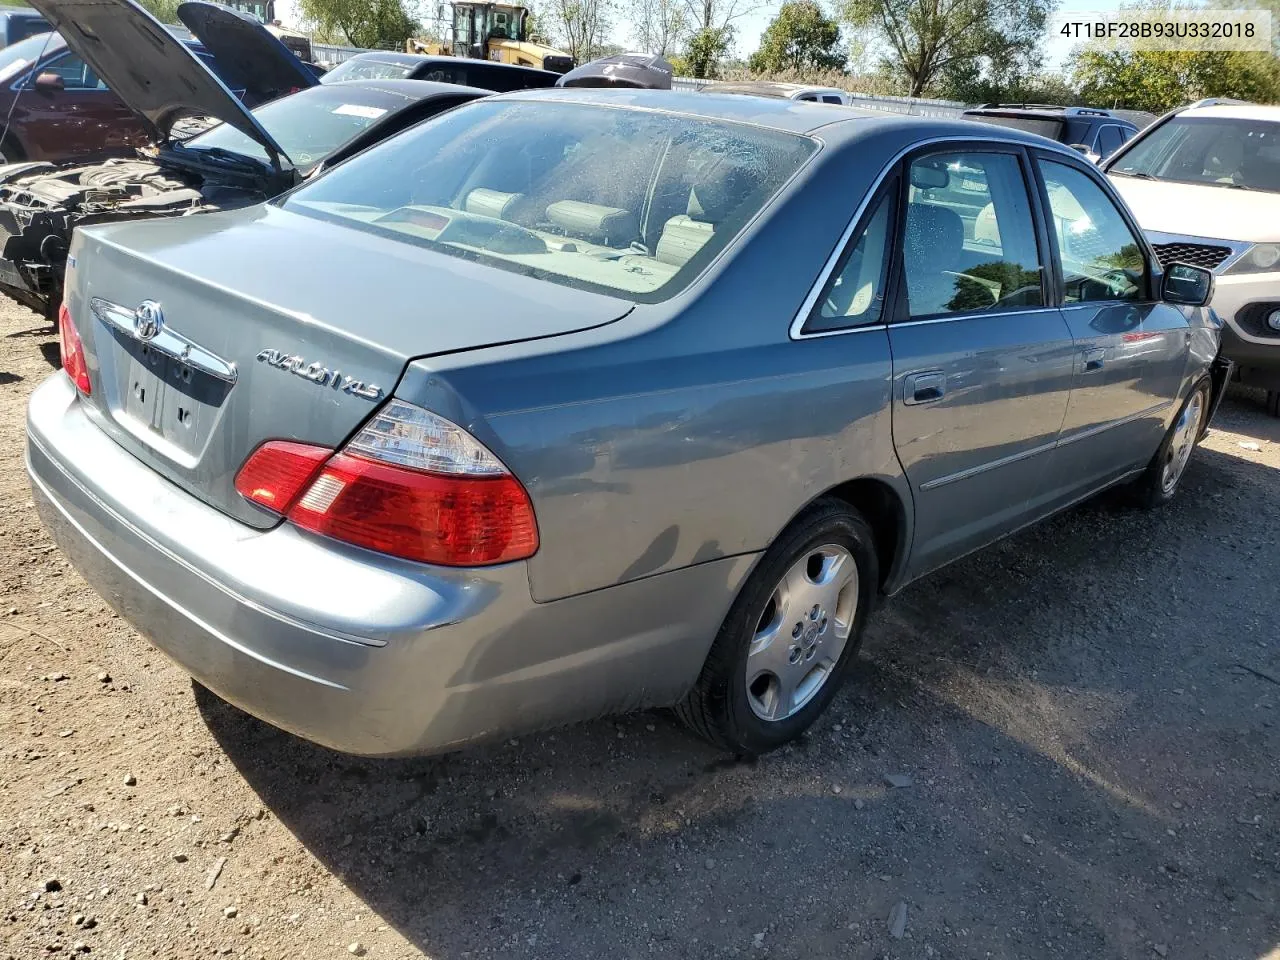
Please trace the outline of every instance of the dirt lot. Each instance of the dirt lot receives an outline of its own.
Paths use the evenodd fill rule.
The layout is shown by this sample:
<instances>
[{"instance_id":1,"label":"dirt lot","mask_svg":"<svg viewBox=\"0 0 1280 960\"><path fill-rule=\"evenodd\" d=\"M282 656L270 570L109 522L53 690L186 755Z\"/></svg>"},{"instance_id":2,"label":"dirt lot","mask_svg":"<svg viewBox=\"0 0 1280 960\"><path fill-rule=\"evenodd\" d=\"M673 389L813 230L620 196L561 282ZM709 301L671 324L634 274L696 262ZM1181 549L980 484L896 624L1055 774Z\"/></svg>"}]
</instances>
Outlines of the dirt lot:
<instances>
[{"instance_id":1,"label":"dirt lot","mask_svg":"<svg viewBox=\"0 0 1280 960\"><path fill-rule=\"evenodd\" d=\"M889 603L870 630L858 681L806 742L753 764L738 764L691 739L662 713L624 717L434 760L374 762L336 755L264 726L199 690L109 611L57 554L32 511L22 460L24 398L48 372L57 351L31 314L5 307L0 324L0 956L325 958L470 957L1071 958L1280 958L1280 658L1276 547L1280 540L1280 422L1265 418L1253 397L1229 399L1172 509L1151 514L1093 503L917 584ZM893 938L887 920L897 904L907 905L905 937ZM900 774L912 785L891 789L885 776Z\"/></svg>"}]
</instances>

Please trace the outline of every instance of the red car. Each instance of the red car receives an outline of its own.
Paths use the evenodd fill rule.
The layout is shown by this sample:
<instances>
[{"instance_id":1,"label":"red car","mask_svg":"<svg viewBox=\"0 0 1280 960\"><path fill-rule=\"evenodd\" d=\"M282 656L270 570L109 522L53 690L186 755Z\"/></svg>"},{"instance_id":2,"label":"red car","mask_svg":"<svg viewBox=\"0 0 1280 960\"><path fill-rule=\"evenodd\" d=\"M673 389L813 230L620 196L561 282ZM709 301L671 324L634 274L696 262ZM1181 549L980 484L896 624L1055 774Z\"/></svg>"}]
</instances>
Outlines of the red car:
<instances>
[{"instance_id":1,"label":"red car","mask_svg":"<svg viewBox=\"0 0 1280 960\"><path fill-rule=\"evenodd\" d=\"M0 50L0 118L6 118L0 133L0 164L27 161L67 161L128 154L147 143L150 135L134 110L129 108L66 43L59 33L36 35ZM249 108L317 83L316 75L257 22L228 8L212 8L212 4L183 4L190 11L184 21L196 39L185 44ZM127 97L137 103L137 91L125 91Z\"/></svg>"}]
</instances>

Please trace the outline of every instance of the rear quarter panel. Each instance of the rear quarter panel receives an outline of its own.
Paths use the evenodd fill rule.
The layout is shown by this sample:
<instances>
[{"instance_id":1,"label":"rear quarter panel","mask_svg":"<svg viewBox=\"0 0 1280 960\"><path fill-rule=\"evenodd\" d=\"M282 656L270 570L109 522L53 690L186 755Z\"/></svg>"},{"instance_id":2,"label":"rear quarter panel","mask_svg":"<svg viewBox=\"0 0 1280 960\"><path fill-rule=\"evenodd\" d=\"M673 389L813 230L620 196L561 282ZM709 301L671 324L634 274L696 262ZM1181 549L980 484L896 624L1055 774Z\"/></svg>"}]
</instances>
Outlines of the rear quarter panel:
<instances>
[{"instance_id":1,"label":"rear quarter panel","mask_svg":"<svg viewBox=\"0 0 1280 960\"><path fill-rule=\"evenodd\" d=\"M762 551L807 503L838 484L856 477L881 477L909 501L892 446L890 415L891 359L884 330L794 342L787 332L796 312L880 167L893 154L863 141L860 150L826 150L783 199L778 202L689 291L663 304L638 306L629 317L600 330L538 342L416 361L396 392L464 424L504 459L529 490L537 513L541 547L529 563L533 596L541 601L594 590L717 558Z\"/></svg>"}]
</instances>

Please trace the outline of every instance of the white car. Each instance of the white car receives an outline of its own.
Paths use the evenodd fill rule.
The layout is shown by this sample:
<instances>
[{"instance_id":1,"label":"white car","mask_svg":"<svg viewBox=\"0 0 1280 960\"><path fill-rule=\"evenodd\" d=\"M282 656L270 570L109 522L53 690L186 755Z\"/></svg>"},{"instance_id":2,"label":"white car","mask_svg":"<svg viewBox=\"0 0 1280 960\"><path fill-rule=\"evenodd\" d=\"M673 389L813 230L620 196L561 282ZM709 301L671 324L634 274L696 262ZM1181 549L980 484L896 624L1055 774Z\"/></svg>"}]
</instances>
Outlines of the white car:
<instances>
[{"instance_id":1,"label":"white car","mask_svg":"<svg viewBox=\"0 0 1280 960\"><path fill-rule=\"evenodd\" d=\"M848 93L832 87L820 87L770 81L740 81L708 84L700 92L718 94L742 94L774 98L842 105L850 105L852 100Z\"/></svg>"},{"instance_id":2,"label":"white car","mask_svg":"<svg viewBox=\"0 0 1280 960\"><path fill-rule=\"evenodd\" d=\"M1222 353L1236 362L1240 381L1267 390L1267 411L1280 417L1280 106L1264 106L1225 100L1206 100L1167 115L1147 128L1102 166L1137 218L1164 263L1181 262L1210 269L1217 275L1212 307L1225 322Z\"/></svg>"}]
</instances>

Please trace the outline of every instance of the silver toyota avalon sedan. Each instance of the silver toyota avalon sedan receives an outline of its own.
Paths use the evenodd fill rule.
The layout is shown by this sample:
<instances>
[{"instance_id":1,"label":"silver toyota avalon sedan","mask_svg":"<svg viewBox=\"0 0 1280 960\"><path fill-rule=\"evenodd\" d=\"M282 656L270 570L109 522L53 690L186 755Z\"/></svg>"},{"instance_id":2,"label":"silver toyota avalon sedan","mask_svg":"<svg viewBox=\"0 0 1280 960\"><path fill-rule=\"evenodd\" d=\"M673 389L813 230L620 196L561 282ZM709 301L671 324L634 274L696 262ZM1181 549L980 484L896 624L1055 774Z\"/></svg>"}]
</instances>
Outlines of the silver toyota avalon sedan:
<instances>
[{"instance_id":1,"label":"silver toyota avalon sedan","mask_svg":"<svg viewBox=\"0 0 1280 960\"><path fill-rule=\"evenodd\" d=\"M966 553L1115 484L1149 507L1171 499L1226 380L1207 271L1159 262L1109 183L1076 152L1020 131L741 96L555 89L480 100L420 125L268 204L192 218L92 226L75 232L60 319L64 369L34 392L28 414L28 464L40 513L75 566L121 614L207 688L269 722L336 749L372 755L423 753L645 705L672 706L699 733L733 751L763 752L799 735L823 712L854 667L861 631L878 598Z\"/></svg>"}]
</instances>

